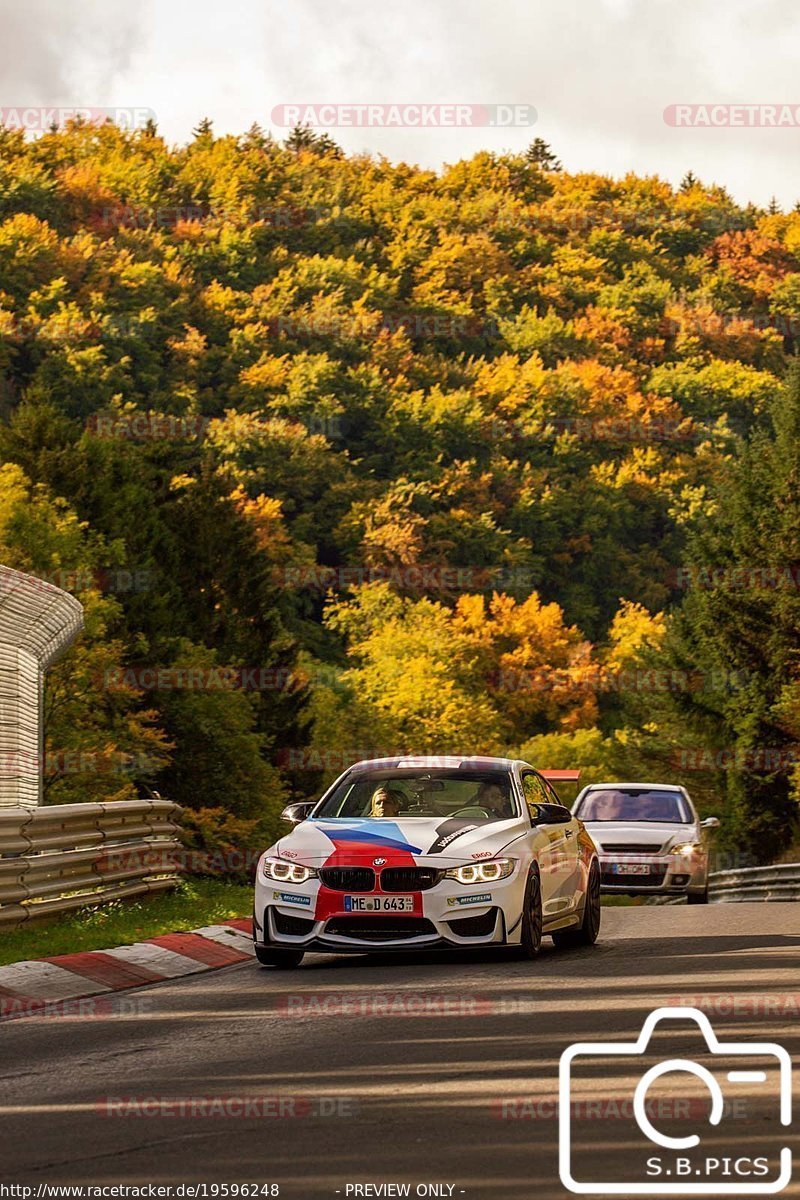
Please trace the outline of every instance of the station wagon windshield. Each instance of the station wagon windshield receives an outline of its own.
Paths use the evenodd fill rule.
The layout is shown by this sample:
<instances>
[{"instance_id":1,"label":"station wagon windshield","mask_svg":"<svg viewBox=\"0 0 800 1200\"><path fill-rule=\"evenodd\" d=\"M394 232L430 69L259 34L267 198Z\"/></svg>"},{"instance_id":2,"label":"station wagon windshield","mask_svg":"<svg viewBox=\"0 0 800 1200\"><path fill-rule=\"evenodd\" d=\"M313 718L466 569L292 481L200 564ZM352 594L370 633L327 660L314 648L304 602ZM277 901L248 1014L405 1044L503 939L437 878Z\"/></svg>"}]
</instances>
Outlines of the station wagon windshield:
<instances>
[{"instance_id":1,"label":"station wagon windshield","mask_svg":"<svg viewBox=\"0 0 800 1200\"><path fill-rule=\"evenodd\" d=\"M579 804L575 814L584 821L650 822L684 824L692 823L693 818L685 799L679 792L654 789L597 789L588 793Z\"/></svg>"}]
</instances>

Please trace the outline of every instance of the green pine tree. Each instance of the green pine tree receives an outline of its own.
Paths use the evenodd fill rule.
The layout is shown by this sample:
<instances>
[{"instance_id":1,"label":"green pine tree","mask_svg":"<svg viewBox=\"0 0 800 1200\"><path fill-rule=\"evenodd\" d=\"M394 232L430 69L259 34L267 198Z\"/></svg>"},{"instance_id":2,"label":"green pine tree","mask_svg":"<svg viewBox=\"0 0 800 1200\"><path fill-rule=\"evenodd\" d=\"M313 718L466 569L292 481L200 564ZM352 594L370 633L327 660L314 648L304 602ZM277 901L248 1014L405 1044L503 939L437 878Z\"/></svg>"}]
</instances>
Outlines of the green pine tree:
<instances>
[{"instance_id":1,"label":"green pine tree","mask_svg":"<svg viewBox=\"0 0 800 1200\"><path fill-rule=\"evenodd\" d=\"M772 412L772 431L756 431L738 460L733 460L719 485L714 505L689 543L684 578L688 591L674 625L668 651L673 667L696 672L701 687L670 696L684 738L692 735L706 744L710 769L718 768L725 793L728 839L763 859L774 857L776 846L787 845L797 827L797 807L791 770L799 732L793 719L792 704L800 654L800 367L793 366Z\"/></svg>"}]
</instances>

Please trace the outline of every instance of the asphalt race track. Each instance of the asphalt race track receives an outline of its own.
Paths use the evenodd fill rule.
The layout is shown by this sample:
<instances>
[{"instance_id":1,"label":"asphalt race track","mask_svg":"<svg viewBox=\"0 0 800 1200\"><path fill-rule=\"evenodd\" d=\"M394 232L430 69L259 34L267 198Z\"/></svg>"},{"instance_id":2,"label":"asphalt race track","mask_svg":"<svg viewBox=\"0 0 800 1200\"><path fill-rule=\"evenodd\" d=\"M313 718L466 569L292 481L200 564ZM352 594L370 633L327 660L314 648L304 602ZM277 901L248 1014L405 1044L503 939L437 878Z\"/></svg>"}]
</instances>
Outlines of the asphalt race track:
<instances>
[{"instance_id":1,"label":"asphalt race track","mask_svg":"<svg viewBox=\"0 0 800 1200\"><path fill-rule=\"evenodd\" d=\"M605 908L600 942L594 950L555 951L548 938L536 963L496 956L309 958L298 972L276 972L249 963L121 994L133 1013L62 1018L38 1017L0 1023L2 1181L6 1184L253 1182L279 1184L281 1198L346 1197L348 1184L409 1183L451 1185L452 1195L494 1200L567 1196L558 1174L558 1123L555 1114L560 1053L575 1040L634 1040L651 1009L701 998L721 1039L781 1042L796 1061L800 1054L800 907L797 903ZM583 1166L607 1180L630 1169L630 1138L616 1102L631 1096L642 1070L633 1061L599 1067L582 1085L601 1107L581 1111ZM765 1098L749 1097L703 1143L720 1155L798 1146L796 1127L782 1131L767 1119ZM693 1027L683 1022L664 1034L662 1049L690 1056L697 1039ZM159 1097L157 1115L137 1115L139 1102ZM202 1109L194 1116L168 1106L180 1098ZM240 1098L259 1099L263 1112L236 1109ZM708 1128L694 1110L682 1133ZM686 1097L686 1088L663 1081L664 1095ZM202 1110L209 1097L216 1097L224 1113ZM800 1196L797 1178L782 1195Z\"/></svg>"}]
</instances>

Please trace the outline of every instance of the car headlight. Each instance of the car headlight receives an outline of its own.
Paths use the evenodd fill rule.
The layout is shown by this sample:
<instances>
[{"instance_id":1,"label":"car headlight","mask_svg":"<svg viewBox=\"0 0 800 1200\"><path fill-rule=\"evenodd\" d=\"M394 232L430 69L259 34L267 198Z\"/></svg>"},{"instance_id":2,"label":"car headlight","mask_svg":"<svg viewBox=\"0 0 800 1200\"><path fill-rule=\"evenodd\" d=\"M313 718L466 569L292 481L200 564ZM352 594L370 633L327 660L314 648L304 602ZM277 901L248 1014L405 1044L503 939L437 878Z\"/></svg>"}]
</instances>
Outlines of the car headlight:
<instances>
[{"instance_id":1,"label":"car headlight","mask_svg":"<svg viewBox=\"0 0 800 1200\"><path fill-rule=\"evenodd\" d=\"M504 858L499 858L480 863L468 864L447 870L445 874L445 878L453 879L465 885L496 882L511 875L515 866L515 860Z\"/></svg>"},{"instance_id":2,"label":"car headlight","mask_svg":"<svg viewBox=\"0 0 800 1200\"><path fill-rule=\"evenodd\" d=\"M702 844L698 843L687 842L676 845L672 847L671 853L676 854L680 854L689 857L703 850Z\"/></svg>"},{"instance_id":3,"label":"car headlight","mask_svg":"<svg viewBox=\"0 0 800 1200\"><path fill-rule=\"evenodd\" d=\"M264 878L277 882L297 884L301 884L316 876L317 872L311 868L276 857L271 857L262 859L261 872Z\"/></svg>"}]
</instances>

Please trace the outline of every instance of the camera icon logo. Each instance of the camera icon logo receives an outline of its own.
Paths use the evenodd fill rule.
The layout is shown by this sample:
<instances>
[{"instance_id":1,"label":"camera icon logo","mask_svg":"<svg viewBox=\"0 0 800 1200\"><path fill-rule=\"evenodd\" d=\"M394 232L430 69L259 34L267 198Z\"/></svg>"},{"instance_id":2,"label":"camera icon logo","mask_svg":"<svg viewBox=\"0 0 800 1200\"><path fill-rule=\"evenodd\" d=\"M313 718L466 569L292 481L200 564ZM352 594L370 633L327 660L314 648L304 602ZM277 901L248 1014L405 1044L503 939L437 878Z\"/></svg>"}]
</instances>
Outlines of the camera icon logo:
<instances>
[{"instance_id":1,"label":"camera icon logo","mask_svg":"<svg viewBox=\"0 0 800 1200\"><path fill-rule=\"evenodd\" d=\"M762 1195L780 1193L792 1179L792 1154L789 1146L774 1150L774 1133L767 1152L754 1156L742 1150L742 1129L727 1125L745 1104L755 1103L761 1116L767 1108L779 1126L791 1125L791 1059L784 1047L772 1042L720 1042L705 1013L695 1008L664 1007L649 1014L635 1042L583 1042L568 1047L561 1056L559 1072L559 1170L562 1183L572 1193L603 1195ZM578 1130L582 1117L610 1115L612 1106L614 1117L630 1117L632 1137L626 1133L623 1142L633 1155L623 1180L594 1178L605 1173L600 1166L611 1148L605 1135L593 1145ZM691 1058L671 1057L642 1070L652 1037L657 1026L668 1034L673 1020L694 1021L705 1044L700 1063ZM586 1093L597 1097L599 1085L607 1096L610 1078L625 1079L633 1095L620 1101L578 1100L585 1071L594 1072ZM668 1122L678 1116L704 1122L715 1140L705 1147L699 1133L665 1133L658 1120L666 1110ZM648 1097L648 1091L664 1077L676 1073L683 1073L686 1082L670 1106ZM719 1151L720 1135L730 1134L729 1154ZM697 1101L685 1099L695 1089L699 1080L704 1094ZM748 1119L748 1130L756 1123Z\"/></svg>"}]
</instances>

